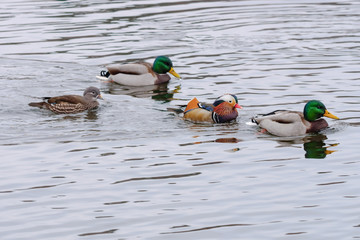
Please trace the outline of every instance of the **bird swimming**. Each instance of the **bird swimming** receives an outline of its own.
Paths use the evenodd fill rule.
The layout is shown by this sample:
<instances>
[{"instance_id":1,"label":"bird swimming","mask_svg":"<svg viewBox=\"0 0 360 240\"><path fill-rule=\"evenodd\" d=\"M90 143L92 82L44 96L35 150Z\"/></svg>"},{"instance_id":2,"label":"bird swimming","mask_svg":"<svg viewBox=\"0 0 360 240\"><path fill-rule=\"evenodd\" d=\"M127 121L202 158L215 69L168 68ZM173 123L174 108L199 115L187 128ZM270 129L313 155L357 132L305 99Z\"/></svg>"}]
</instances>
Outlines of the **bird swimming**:
<instances>
[{"instance_id":1,"label":"bird swimming","mask_svg":"<svg viewBox=\"0 0 360 240\"><path fill-rule=\"evenodd\" d=\"M340 119L328 111L323 103L317 100L312 100L307 102L304 108L303 112L283 110L277 110L267 114L263 114L252 118L252 122L256 123L259 126L264 129L271 134L278 136L293 136L304 135L307 133L315 133L320 131L328 127L328 124L326 120L322 118L323 116L334 119Z\"/></svg>"},{"instance_id":2,"label":"bird swimming","mask_svg":"<svg viewBox=\"0 0 360 240\"><path fill-rule=\"evenodd\" d=\"M222 123L229 122L237 118L238 114L237 108L241 109L242 107L238 104L238 100L236 96L232 94L226 94L216 99L212 105L204 105L199 102L196 98L192 99L187 105L186 109L184 110L184 114L183 119L190 120L196 122L201 122Z\"/></svg>"},{"instance_id":3,"label":"bird swimming","mask_svg":"<svg viewBox=\"0 0 360 240\"><path fill-rule=\"evenodd\" d=\"M89 87L84 90L83 96L75 95L67 95L52 97L44 97L42 102L33 102L29 103L29 106L42 108L47 109L55 113L64 114L76 113L92 109L97 108L99 104L96 99L103 99L98 88L94 87Z\"/></svg>"},{"instance_id":4,"label":"bird swimming","mask_svg":"<svg viewBox=\"0 0 360 240\"><path fill-rule=\"evenodd\" d=\"M174 70L172 61L168 57L164 56L158 56L154 61L154 63L152 64L145 62L141 62L122 64L114 64L106 66L107 71L101 71L98 77L99 79L108 80L122 85L133 86L140 86L155 85L168 82L171 78L167 73L171 74L177 78L181 78L179 74Z\"/></svg>"}]
</instances>

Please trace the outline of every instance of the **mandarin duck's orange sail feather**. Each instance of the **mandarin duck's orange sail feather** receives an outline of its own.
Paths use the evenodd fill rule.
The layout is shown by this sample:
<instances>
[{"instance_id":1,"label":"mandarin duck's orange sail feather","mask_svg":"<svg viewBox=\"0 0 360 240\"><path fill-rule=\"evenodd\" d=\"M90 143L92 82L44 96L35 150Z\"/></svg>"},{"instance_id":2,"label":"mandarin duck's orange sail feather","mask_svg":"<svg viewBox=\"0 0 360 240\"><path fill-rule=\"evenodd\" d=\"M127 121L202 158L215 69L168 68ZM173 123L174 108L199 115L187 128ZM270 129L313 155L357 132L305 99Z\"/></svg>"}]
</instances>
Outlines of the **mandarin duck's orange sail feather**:
<instances>
[{"instance_id":1,"label":"mandarin duck's orange sail feather","mask_svg":"<svg viewBox=\"0 0 360 240\"><path fill-rule=\"evenodd\" d=\"M199 108L198 102L199 103L198 99L196 97L192 99L187 105L186 109L183 111L186 112L193 109L198 108Z\"/></svg>"}]
</instances>

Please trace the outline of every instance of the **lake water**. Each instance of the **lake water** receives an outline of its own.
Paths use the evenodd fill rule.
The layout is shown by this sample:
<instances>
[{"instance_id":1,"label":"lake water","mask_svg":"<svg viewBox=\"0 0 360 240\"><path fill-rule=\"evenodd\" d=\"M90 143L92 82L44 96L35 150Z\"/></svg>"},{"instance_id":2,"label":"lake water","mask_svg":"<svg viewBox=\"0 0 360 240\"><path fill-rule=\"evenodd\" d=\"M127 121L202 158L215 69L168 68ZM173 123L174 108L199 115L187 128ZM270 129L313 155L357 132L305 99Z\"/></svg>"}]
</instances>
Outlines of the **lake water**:
<instances>
[{"instance_id":1,"label":"lake water","mask_svg":"<svg viewBox=\"0 0 360 240\"><path fill-rule=\"evenodd\" d=\"M360 2L355 0L333 1L312 0L284 1L175 1L165 0L143 1L75 1L5 0L1 2L0 27L1 134L0 203L1 208L0 233L2 240L103 239L115 240L134 239L252 239L360 239L360 153L357 149L360 143ZM305 102L316 98L324 102L330 112L340 117L339 121L329 119L330 128L318 134L291 138L281 138L259 133L257 127L246 124L252 116L278 109L302 110ZM101 82L94 77L108 64L143 60L152 62L159 55L169 55L183 80L172 79L166 86L136 88ZM179 108L196 96L200 101L211 102L224 93L236 93L242 106L236 123L215 125L186 122L167 108ZM58 115L39 109L31 108L27 104L44 96L79 94L88 86L100 87L105 99L97 111L68 115Z\"/></svg>"}]
</instances>

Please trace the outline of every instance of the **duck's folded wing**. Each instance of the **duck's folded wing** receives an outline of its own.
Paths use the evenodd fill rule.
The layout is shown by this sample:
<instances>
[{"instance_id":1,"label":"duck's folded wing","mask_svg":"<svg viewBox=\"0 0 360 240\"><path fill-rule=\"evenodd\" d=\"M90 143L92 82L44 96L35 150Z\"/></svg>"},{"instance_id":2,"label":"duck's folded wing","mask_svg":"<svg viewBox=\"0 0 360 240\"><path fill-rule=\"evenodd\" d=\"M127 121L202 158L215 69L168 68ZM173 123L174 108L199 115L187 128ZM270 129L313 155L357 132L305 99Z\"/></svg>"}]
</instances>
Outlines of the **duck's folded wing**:
<instances>
[{"instance_id":1,"label":"duck's folded wing","mask_svg":"<svg viewBox=\"0 0 360 240\"><path fill-rule=\"evenodd\" d=\"M139 75L132 75L121 73L119 73L115 75L111 75L109 78L109 80L113 81L119 84L130 86L143 86L154 85L156 82L157 78L155 77L150 73L143 74Z\"/></svg>"},{"instance_id":2,"label":"duck's folded wing","mask_svg":"<svg viewBox=\"0 0 360 240\"><path fill-rule=\"evenodd\" d=\"M296 112L284 112L279 113L260 117L255 119L260 127L266 129L270 133L277 136L292 136L301 135L306 133L306 128L300 115Z\"/></svg>"},{"instance_id":3,"label":"duck's folded wing","mask_svg":"<svg viewBox=\"0 0 360 240\"><path fill-rule=\"evenodd\" d=\"M152 72L152 68L151 64L147 63L134 63L132 64L115 64L109 65L108 64L107 69L111 75L115 75L120 73L134 75L139 75L148 73Z\"/></svg>"},{"instance_id":4,"label":"duck's folded wing","mask_svg":"<svg viewBox=\"0 0 360 240\"><path fill-rule=\"evenodd\" d=\"M60 96L48 98L43 98L46 99L48 103L53 104L66 104L64 103L73 104L84 103L84 98L82 96L76 95L62 95L64 96Z\"/></svg>"},{"instance_id":5,"label":"duck's folded wing","mask_svg":"<svg viewBox=\"0 0 360 240\"><path fill-rule=\"evenodd\" d=\"M301 121L303 114L300 112L291 111L283 110L279 110L266 114L260 115L255 117L256 122L259 123L264 120L266 119L270 119L273 121L275 121L281 123L291 123L299 121Z\"/></svg>"},{"instance_id":6,"label":"duck's folded wing","mask_svg":"<svg viewBox=\"0 0 360 240\"><path fill-rule=\"evenodd\" d=\"M202 108L209 111L213 111L214 109L214 105L213 104L203 103L202 102L198 104L200 108Z\"/></svg>"}]
</instances>

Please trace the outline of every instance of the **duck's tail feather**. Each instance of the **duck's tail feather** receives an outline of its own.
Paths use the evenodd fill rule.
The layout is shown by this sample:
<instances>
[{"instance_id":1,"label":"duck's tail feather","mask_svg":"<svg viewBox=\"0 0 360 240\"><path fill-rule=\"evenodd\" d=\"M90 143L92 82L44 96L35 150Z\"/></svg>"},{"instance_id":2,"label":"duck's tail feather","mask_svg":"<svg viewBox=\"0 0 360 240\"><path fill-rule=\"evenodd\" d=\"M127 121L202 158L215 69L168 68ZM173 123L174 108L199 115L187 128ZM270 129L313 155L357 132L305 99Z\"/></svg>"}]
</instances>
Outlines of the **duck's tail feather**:
<instances>
[{"instance_id":1,"label":"duck's tail feather","mask_svg":"<svg viewBox=\"0 0 360 240\"><path fill-rule=\"evenodd\" d=\"M108 71L104 70L103 69L100 73L100 75L97 75L96 78L103 81L108 81L109 79L110 73Z\"/></svg>"},{"instance_id":2,"label":"duck's tail feather","mask_svg":"<svg viewBox=\"0 0 360 240\"><path fill-rule=\"evenodd\" d=\"M105 70L103 70L100 72L100 76L102 76L108 78L110 76L110 72Z\"/></svg>"},{"instance_id":3,"label":"duck's tail feather","mask_svg":"<svg viewBox=\"0 0 360 240\"><path fill-rule=\"evenodd\" d=\"M182 109L174 108L168 108L166 109L170 112L172 112L176 114L180 114L184 112Z\"/></svg>"},{"instance_id":4,"label":"duck's tail feather","mask_svg":"<svg viewBox=\"0 0 360 240\"><path fill-rule=\"evenodd\" d=\"M104 81L108 81L108 78L103 76L99 76L99 75L95 77L98 79Z\"/></svg>"},{"instance_id":5,"label":"duck's tail feather","mask_svg":"<svg viewBox=\"0 0 360 240\"><path fill-rule=\"evenodd\" d=\"M186 112L193 109L198 108L199 108L199 102L196 97L192 99L187 105L186 109L183 111Z\"/></svg>"},{"instance_id":6,"label":"duck's tail feather","mask_svg":"<svg viewBox=\"0 0 360 240\"><path fill-rule=\"evenodd\" d=\"M42 108L46 106L44 105L47 103L43 102L32 102L28 104L29 106Z\"/></svg>"},{"instance_id":7,"label":"duck's tail feather","mask_svg":"<svg viewBox=\"0 0 360 240\"><path fill-rule=\"evenodd\" d=\"M258 124L258 121L257 123L256 118L257 116L253 117L251 119L252 124L253 123Z\"/></svg>"}]
</instances>

